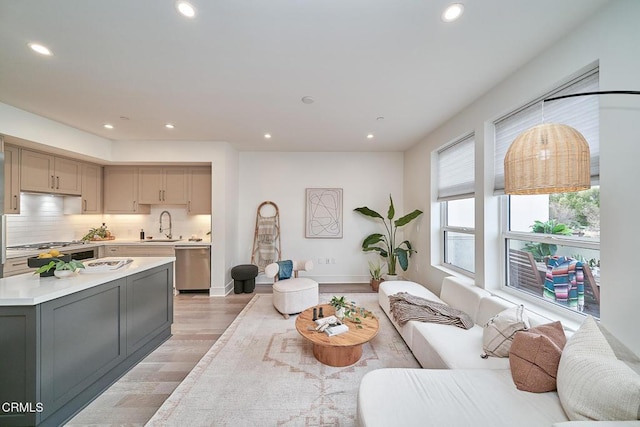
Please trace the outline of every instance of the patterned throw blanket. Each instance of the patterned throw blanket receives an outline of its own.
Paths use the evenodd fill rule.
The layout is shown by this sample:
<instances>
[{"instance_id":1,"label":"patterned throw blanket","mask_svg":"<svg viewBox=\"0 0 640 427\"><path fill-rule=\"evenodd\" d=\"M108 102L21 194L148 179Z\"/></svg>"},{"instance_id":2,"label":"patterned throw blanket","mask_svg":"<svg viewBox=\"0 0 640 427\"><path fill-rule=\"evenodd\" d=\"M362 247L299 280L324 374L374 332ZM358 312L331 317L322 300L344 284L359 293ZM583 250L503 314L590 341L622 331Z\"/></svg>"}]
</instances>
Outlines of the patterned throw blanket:
<instances>
[{"instance_id":1,"label":"patterned throw blanket","mask_svg":"<svg viewBox=\"0 0 640 427\"><path fill-rule=\"evenodd\" d=\"M583 263L571 258L560 256L553 256L547 262L547 268L543 298L551 300L579 311L584 311L584 278Z\"/></svg>"},{"instance_id":2,"label":"patterned throw blanket","mask_svg":"<svg viewBox=\"0 0 640 427\"><path fill-rule=\"evenodd\" d=\"M391 309L394 319L398 324L402 325L411 320L443 324L450 324L465 329L469 329L474 326L474 322L468 314L444 304L415 296L405 292L400 292L389 297Z\"/></svg>"}]
</instances>

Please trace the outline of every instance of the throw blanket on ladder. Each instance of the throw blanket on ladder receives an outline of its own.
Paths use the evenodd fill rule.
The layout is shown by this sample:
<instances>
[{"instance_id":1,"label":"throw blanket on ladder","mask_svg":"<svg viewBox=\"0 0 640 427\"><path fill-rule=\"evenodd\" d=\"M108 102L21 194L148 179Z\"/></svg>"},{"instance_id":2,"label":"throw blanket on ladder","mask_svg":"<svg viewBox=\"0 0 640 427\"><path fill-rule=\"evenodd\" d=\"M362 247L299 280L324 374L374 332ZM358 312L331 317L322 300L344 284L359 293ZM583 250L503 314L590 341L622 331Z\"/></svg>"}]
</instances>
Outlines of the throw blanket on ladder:
<instances>
[{"instance_id":1,"label":"throw blanket on ladder","mask_svg":"<svg viewBox=\"0 0 640 427\"><path fill-rule=\"evenodd\" d=\"M469 329L473 327L474 323L470 316L462 311L458 310L447 305L409 294L405 292L400 292L389 297L390 301L391 311L395 321L402 325L411 320L443 324L450 324L465 329Z\"/></svg>"}]
</instances>

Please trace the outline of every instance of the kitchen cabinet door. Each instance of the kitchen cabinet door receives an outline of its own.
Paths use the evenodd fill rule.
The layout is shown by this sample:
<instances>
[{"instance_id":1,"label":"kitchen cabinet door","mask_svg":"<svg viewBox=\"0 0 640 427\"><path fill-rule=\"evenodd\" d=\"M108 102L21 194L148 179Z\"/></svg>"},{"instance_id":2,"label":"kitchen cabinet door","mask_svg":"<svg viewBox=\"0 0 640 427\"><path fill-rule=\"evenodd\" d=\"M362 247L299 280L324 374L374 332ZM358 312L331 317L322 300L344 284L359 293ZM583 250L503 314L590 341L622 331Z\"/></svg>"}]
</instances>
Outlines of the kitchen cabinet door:
<instances>
[{"instance_id":1,"label":"kitchen cabinet door","mask_svg":"<svg viewBox=\"0 0 640 427\"><path fill-rule=\"evenodd\" d=\"M43 153L22 149L20 159L20 185L22 191L28 191L57 194L76 195L81 195L81 179L80 162L70 159L58 157Z\"/></svg>"},{"instance_id":2,"label":"kitchen cabinet door","mask_svg":"<svg viewBox=\"0 0 640 427\"><path fill-rule=\"evenodd\" d=\"M19 147L5 145L4 154L5 167L4 174L4 214L20 214L20 151Z\"/></svg>"},{"instance_id":3,"label":"kitchen cabinet door","mask_svg":"<svg viewBox=\"0 0 640 427\"><path fill-rule=\"evenodd\" d=\"M129 214L144 213L148 214L150 211L150 205L140 205L138 198L138 168L125 166L106 166L104 169L104 180L103 191L104 213L120 213Z\"/></svg>"},{"instance_id":4,"label":"kitchen cabinet door","mask_svg":"<svg viewBox=\"0 0 640 427\"><path fill-rule=\"evenodd\" d=\"M189 180L188 195L189 193L187 208L188 206L188 214L211 214L212 194L211 168L209 166L205 167L193 167L189 169Z\"/></svg>"},{"instance_id":5,"label":"kitchen cabinet door","mask_svg":"<svg viewBox=\"0 0 640 427\"><path fill-rule=\"evenodd\" d=\"M65 158L54 157L54 170L55 182L54 191L57 193L73 195L81 195L81 163L77 161Z\"/></svg>"},{"instance_id":6,"label":"kitchen cabinet door","mask_svg":"<svg viewBox=\"0 0 640 427\"><path fill-rule=\"evenodd\" d=\"M148 204L157 204L162 203L162 168L158 167L139 167L138 184L139 203Z\"/></svg>"},{"instance_id":7,"label":"kitchen cabinet door","mask_svg":"<svg viewBox=\"0 0 640 427\"><path fill-rule=\"evenodd\" d=\"M179 167L173 167L169 168L164 168L163 173L163 203L168 204L180 204L184 205L187 204L188 198L188 181L187 168Z\"/></svg>"},{"instance_id":8,"label":"kitchen cabinet door","mask_svg":"<svg viewBox=\"0 0 640 427\"><path fill-rule=\"evenodd\" d=\"M148 204L187 204L187 189L188 185L187 174L187 168L179 167L139 167L139 203Z\"/></svg>"},{"instance_id":9,"label":"kitchen cabinet door","mask_svg":"<svg viewBox=\"0 0 640 427\"><path fill-rule=\"evenodd\" d=\"M81 212L84 214L97 214L102 213L102 167L95 164L84 163L82 166L82 203Z\"/></svg>"},{"instance_id":10,"label":"kitchen cabinet door","mask_svg":"<svg viewBox=\"0 0 640 427\"><path fill-rule=\"evenodd\" d=\"M26 191L42 192L47 193L52 193L55 185L54 164L54 160L53 156L46 154L23 149L21 153L21 161L20 174L21 190Z\"/></svg>"}]
</instances>

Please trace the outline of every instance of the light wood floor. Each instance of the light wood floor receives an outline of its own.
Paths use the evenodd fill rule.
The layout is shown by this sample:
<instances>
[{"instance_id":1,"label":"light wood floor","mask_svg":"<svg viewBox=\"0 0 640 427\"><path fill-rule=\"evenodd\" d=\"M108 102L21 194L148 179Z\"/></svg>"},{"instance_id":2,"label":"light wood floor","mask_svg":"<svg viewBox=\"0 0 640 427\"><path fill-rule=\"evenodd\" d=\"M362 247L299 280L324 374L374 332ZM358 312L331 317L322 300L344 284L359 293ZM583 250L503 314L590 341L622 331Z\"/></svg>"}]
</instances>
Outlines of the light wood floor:
<instances>
[{"instance_id":1,"label":"light wood floor","mask_svg":"<svg viewBox=\"0 0 640 427\"><path fill-rule=\"evenodd\" d=\"M255 294L231 294L225 297L211 297L207 294L199 293L183 293L174 297L174 322L172 326L172 337L165 342L134 367L68 422L67 426L142 426L146 423L232 322ZM339 293L372 292L368 284L332 284L320 286L320 293ZM255 293L271 293L271 285L257 285Z\"/></svg>"}]
</instances>

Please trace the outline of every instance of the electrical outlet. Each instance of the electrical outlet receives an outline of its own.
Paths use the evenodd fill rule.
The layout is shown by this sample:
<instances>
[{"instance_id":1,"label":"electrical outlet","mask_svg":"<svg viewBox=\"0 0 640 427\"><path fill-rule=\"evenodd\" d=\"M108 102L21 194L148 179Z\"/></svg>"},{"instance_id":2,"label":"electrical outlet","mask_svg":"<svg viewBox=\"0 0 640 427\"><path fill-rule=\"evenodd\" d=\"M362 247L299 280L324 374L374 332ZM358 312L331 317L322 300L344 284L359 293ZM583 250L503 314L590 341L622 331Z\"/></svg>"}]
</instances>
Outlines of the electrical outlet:
<instances>
[{"instance_id":1,"label":"electrical outlet","mask_svg":"<svg viewBox=\"0 0 640 427\"><path fill-rule=\"evenodd\" d=\"M325 264L325 259L323 258L318 258L318 264Z\"/></svg>"},{"instance_id":2,"label":"electrical outlet","mask_svg":"<svg viewBox=\"0 0 640 427\"><path fill-rule=\"evenodd\" d=\"M326 265L327 264L331 264L331 258L327 257L325 260Z\"/></svg>"}]
</instances>

